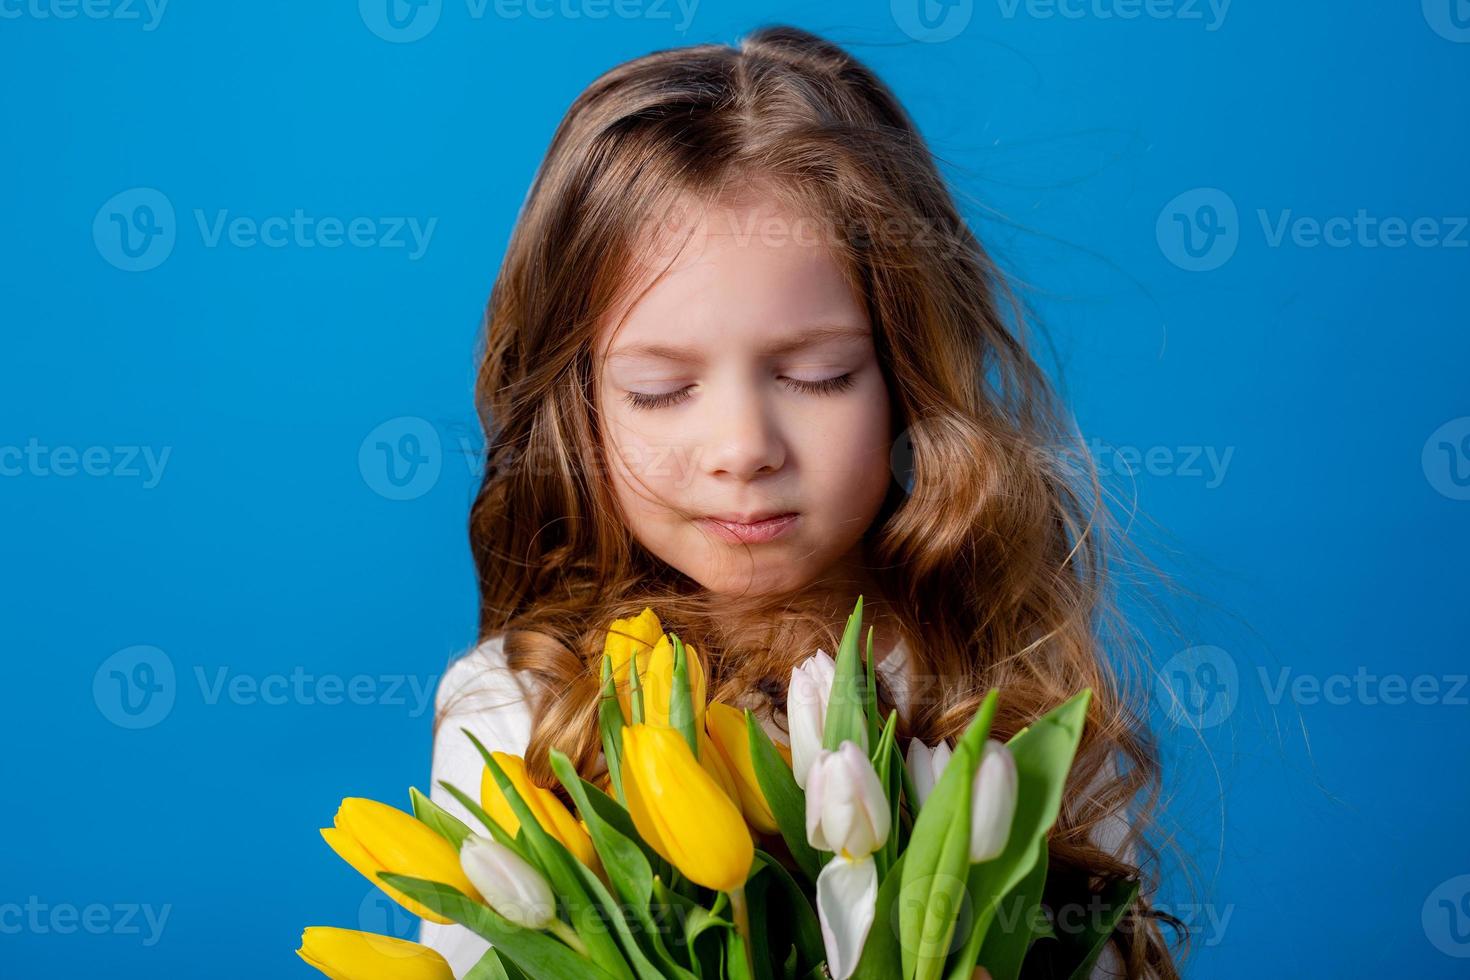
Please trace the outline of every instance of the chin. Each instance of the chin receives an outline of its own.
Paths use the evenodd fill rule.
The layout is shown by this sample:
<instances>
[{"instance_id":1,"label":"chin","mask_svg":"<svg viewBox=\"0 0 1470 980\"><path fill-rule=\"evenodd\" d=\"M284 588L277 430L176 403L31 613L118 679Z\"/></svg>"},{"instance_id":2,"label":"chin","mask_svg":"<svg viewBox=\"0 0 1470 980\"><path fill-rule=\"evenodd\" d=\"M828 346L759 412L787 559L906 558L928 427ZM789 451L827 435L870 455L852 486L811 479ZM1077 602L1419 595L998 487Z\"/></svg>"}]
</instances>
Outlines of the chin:
<instances>
[{"instance_id":1,"label":"chin","mask_svg":"<svg viewBox=\"0 0 1470 980\"><path fill-rule=\"evenodd\" d=\"M694 569L687 573L705 588L718 595L730 597L764 595L782 595L798 591L814 581L814 577L789 565L761 561L752 571L732 572L728 570Z\"/></svg>"}]
</instances>

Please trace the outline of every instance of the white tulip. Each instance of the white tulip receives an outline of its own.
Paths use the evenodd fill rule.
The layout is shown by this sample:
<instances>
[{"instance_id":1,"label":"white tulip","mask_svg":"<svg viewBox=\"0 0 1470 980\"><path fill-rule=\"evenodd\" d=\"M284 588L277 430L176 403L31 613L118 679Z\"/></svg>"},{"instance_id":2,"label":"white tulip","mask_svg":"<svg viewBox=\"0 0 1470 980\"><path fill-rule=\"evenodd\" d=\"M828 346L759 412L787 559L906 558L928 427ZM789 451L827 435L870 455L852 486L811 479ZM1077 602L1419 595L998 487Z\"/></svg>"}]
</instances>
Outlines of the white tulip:
<instances>
[{"instance_id":1,"label":"white tulip","mask_svg":"<svg viewBox=\"0 0 1470 980\"><path fill-rule=\"evenodd\" d=\"M997 740L989 739L986 743L973 780L970 849L970 862L975 863L991 860L1003 853L1008 839L1017 804L1018 779L1014 758L1008 748Z\"/></svg>"},{"instance_id":2,"label":"white tulip","mask_svg":"<svg viewBox=\"0 0 1470 980\"><path fill-rule=\"evenodd\" d=\"M524 928L537 931L547 929L555 918L555 898L548 883L539 871L508 847L493 839L472 834L464 840L460 850L460 863L466 876L493 910L511 922Z\"/></svg>"},{"instance_id":3,"label":"white tulip","mask_svg":"<svg viewBox=\"0 0 1470 980\"><path fill-rule=\"evenodd\" d=\"M943 741L932 750L919 739L910 739L906 760L908 770L918 797L917 804L920 808L932 793L953 754L947 741Z\"/></svg>"},{"instance_id":4,"label":"white tulip","mask_svg":"<svg viewBox=\"0 0 1470 980\"><path fill-rule=\"evenodd\" d=\"M886 843L891 823L890 805L876 772L864 751L854 742L845 739L837 750L820 752L812 765L806 790L806 827L808 842L816 849L834 852L850 860L866 857Z\"/></svg>"},{"instance_id":5,"label":"white tulip","mask_svg":"<svg viewBox=\"0 0 1470 980\"><path fill-rule=\"evenodd\" d=\"M869 855L854 861L839 855L829 861L820 872L816 885L818 915L825 948L828 970L833 980L845 980L853 974L860 959L865 940L875 918L878 883L875 860Z\"/></svg>"},{"instance_id":6,"label":"white tulip","mask_svg":"<svg viewBox=\"0 0 1470 980\"><path fill-rule=\"evenodd\" d=\"M835 662L830 655L819 649L814 655L793 668L788 690L787 718L792 754L793 773L798 785L805 789L809 771L822 746L825 721L835 670Z\"/></svg>"}]
</instances>

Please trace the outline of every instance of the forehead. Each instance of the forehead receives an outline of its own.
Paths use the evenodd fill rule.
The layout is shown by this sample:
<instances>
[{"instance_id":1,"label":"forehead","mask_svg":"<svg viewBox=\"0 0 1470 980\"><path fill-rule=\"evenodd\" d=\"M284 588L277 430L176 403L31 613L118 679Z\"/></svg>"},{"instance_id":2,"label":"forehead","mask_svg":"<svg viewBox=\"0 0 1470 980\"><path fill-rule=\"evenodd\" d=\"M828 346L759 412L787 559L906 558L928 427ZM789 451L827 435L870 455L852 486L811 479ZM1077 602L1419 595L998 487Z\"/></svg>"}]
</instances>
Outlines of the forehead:
<instances>
[{"instance_id":1,"label":"forehead","mask_svg":"<svg viewBox=\"0 0 1470 980\"><path fill-rule=\"evenodd\" d=\"M868 337L871 333L864 302L852 287L839 260L829 246L831 232L821 223L767 200L748 203L712 206L679 213L682 220L661 227L640 256L622 300L599 330L598 354L615 360L661 350L714 351L728 347L772 352L800 340L838 343L844 335Z\"/></svg>"}]
</instances>

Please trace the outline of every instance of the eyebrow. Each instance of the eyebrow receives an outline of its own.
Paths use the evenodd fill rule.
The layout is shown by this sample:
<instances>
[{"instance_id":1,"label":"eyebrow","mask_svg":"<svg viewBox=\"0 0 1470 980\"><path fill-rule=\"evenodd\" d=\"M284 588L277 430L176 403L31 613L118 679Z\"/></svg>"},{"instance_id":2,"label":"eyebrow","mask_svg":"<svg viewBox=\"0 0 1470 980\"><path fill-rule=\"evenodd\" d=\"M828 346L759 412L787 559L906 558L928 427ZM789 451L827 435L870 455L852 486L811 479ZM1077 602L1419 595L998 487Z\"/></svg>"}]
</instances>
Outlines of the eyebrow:
<instances>
[{"instance_id":1,"label":"eyebrow","mask_svg":"<svg viewBox=\"0 0 1470 980\"><path fill-rule=\"evenodd\" d=\"M793 337L766 346L761 352L765 356L788 354L829 340L867 338L871 335L868 330L851 326L823 325L809 328ZM607 360L641 357L652 357L691 363L700 361L702 357L696 349L661 343L646 343L623 347L615 350L608 355Z\"/></svg>"}]
</instances>

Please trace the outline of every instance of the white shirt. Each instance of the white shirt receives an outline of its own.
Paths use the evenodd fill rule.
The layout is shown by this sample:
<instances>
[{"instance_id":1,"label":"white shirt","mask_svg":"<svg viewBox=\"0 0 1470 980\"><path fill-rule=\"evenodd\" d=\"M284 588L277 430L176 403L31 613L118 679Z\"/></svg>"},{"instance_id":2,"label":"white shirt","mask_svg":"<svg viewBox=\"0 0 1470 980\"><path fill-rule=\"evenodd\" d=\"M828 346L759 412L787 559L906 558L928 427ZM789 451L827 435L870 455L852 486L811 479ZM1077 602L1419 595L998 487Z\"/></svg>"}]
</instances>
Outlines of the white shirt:
<instances>
[{"instance_id":1,"label":"white shirt","mask_svg":"<svg viewBox=\"0 0 1470 980\"><path fill-rule=\"evenodd\" d=\"M531 734L534 691L530 678L510 669L505 659L503 634L494 634L450 666L441 680L436 695L436 715L441 719L434 739L430 799L474 829L483 830L465 807L440 785L449 782L474 799L478 800L484 761L460 728L468 728L488 749L525 757ZM456 978L464 977L490 946L489 942L458 923L445 925L422 921L419 941L443 954ZM909 651L902 639L875 667L883 675L901 717L907 718L910 705ZM1099 830L1099 842L1113 850L1119 845L1128 823L1120 816L1114 816ZM773 738L785 742L786 736L766 712L757 716ZM1101 971L1109 959L1105 955L1093 977L1108 976Z\"/></svg>"}]
</instances>

